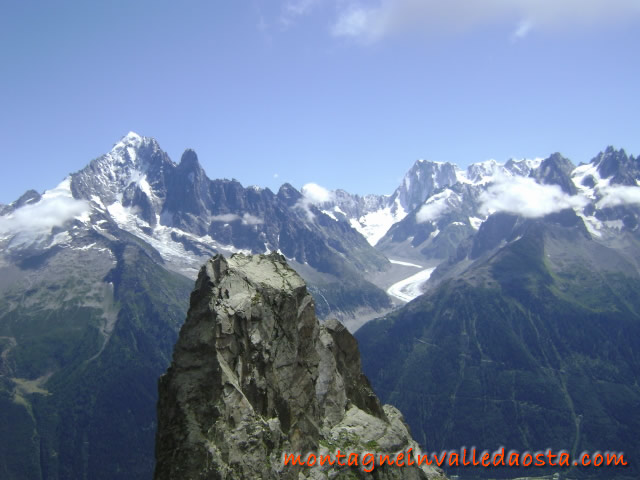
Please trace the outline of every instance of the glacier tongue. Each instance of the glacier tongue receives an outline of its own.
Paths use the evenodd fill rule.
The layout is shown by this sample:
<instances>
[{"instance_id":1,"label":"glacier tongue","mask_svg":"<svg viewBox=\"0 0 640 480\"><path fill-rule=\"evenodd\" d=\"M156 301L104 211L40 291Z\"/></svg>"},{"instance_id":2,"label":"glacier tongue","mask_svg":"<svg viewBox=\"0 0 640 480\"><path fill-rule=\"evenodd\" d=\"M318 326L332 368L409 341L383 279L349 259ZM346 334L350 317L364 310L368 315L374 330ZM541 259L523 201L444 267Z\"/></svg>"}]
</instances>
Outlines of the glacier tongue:
<instances>
[{"instance_id":1,"label":"glacier tongue","mask_svg":"<svg viewBox=\"0 0 640 480\"><path fill-rule=\"evenodd\" d=\"M388 294L404 302L408 302L423 294L421 287L428 281L436 267L432 267L423 270L390 286L387 290Z\"/></svg>"}]
</instances>

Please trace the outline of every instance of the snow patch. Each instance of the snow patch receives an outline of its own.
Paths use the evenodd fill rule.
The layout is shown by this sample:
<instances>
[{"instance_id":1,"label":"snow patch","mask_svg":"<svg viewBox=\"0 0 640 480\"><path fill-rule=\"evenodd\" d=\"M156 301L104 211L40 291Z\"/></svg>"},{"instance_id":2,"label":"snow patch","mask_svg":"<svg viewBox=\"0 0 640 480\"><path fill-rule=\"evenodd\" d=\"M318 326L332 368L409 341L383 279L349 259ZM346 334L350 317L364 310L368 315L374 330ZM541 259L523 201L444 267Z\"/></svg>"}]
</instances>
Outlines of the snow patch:
<instances>
[{"instance_id":1,"label":"snow patch","mask_svg":"<svg viewBox=\"0 0 640 480\"><path fill-rule=\"evenodd\" d=\"M612 229L622 230L624 227L624 223L623 221L618 219L619 220L612 220L603 222L605 226Z\"/></svg>"},{"instance_id":2,"label":"snow patch","mask_svg":"<svg viewBox=\"0 0 640 480\"><path fill-rule=\"evenodd\" d=\"M385 235L392 225L406 217L406 211L397 203L393 206L389 206L367 214L360 217L358 220L352 219L350 221L351 226L363 235L372 246L375 246L381 238Z\"/></svg>"},{"instance_id":3,"label":"snow patch","mask_svg":"<svg viewBox=\"0 0 640 480\"><path fill-rule=\"evenodd\" d=\"M423 266L407 262L391 259L389 259L389 262L393 264L395 264L412 267L419 268L424 268Z\"/></svg>"},{"instance_id":4,"label":"snow patch","mask_svg":"<svg viewBox=\"0 0 640 480\"><path fill-rule=\"evenodd\" d=\"M473 229L478 230L480 227L484 220L480 218L476 217L469 217L469 221L471 226Z\"/></svg>"},{"instance_id":5,"label":"snow patch","mask_svg":"<svg viewBox=\"0 0 640 480\"><path fill-rule=\"evenodd\" d=\"M593 236L598 237L602 237L601 229L603 228L603 223L594 216L587 216L579 212L576 212L578 216L582 218L589 233Z\"/></svg>"},{"instance_id":6,"label":"snow patch","mask_svg":"<svg viewBox=\"0 0 640 480\"><path fill-rule=\"evenodd\" d=\"M89 250L95 246L96 244L95 242L88 245L80 247L75 247L74 250L84 251Z\"/></svg>"},{"instance_id":7,"label":"snow patch","mask_svg":"<svg viewBox=\"0 0 640 480\"><path fill-rule=\"evenodd\" d=\"M338 220L334 214L334 213L328 210L322 210L323 213L331 218L335 221L339 221Z\"/></svg>"},{"instance_id":8,"label":"snow patch","mask_svg":"<svg viewBox=\"0 0 640 480\"><path fill-rule=\"evenodd\" d=\"M57 234L53 237L50 244L49 243L49 247L52 247L56 245L63 245L67 244L72 241L72 236L70 235L68 231L64 231Z\"/></svg>"},{"instance_id":9,"label":"snow patch","mask_svg":"<svg viewBox=\"0 0 640 480\"><path fill-rule=\"evenodd\" d=\"M92 195L91 197L91 201L95 203L100 210L104 211L106 208L103 203L100 197L95 195Z\"/></svg>"}]
</instances>

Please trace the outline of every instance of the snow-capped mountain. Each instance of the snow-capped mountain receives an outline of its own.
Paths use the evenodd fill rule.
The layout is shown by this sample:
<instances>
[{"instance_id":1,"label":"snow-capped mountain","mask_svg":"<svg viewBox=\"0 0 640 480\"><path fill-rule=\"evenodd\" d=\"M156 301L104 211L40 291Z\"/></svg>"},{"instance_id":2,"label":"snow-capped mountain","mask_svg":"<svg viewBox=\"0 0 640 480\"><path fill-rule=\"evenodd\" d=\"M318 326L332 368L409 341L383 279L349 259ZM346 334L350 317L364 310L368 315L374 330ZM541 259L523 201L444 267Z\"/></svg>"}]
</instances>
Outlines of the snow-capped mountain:
<instances>
[{"instance_id":1,"label":"snow-capped mountain","mask_svg":"<svg viewBox=\"0 0 640 480\"><path fill-rule=\"evenodd\" d=\"M569 438L575 451L595 450L604 437L615 449L640 453L640 443L633 434L640 424L639 418L621 425L618 412L640 401L638 382L640 341L640 227L640 160L610 147L586 164L576 166L560 154L554 154L521 173L508 175L500 165L492 162L475 178L477 184L463 182L440 189L389 231L377 246L390 255L414 250L421 269L395 295L407 294L412 303L364 326L356 333L363 357L363 365L375 388L398 401L413 433L433 450L448 444L465 444L471 438L487 444L511 444L523 452L550 438ZM637 478L636 466L629 466L627 478ZM436 394L424 386L436 384L444 386ZM448 372L446 381L442 381L441 372ZM556 421L547 421L560 411ZM434 431L440 438L431 440Z\"/></svg>"},{"instance_id":2,"label":"snow-capped mountain","mask_svg":"<svg viewBox=\"0 0 640 480\"><path fill-rule=\"evenodd\" d=\"M401 220L393 225L375 246L390 257L403 255L408 260L437 263L453 255L466 238L470 238L490 214L502 211L530 217L537 217L566 208L572 208L584 221L592 235L599 237L618 234L619 227L633 232L636 227L638 198L638 160L628 156L623 150L617 151L610 147L587 164L576 167L568 159L557 153L545 159L523 160L510 160L503 165L493 160L470 165L465 171L456 170L456 183L441 187Z\"/></svg>"},{"instance_id":3,"label":"snow-capped mountain","mask_svg":"<svg viewBox=\"0 0 640 480\"><path fill-rule=\"evenodd\" d=\"M391 197L391 201L398 200L399 205L407 212L412 211L420 205L436 191L443 187L452 185L457 182L457 167L450 163L437 162L422 160L418 160L405 175L402 182Z\"/></svg>"},{"instance_id":4,"label":"snow-capped mountain","mask_svg":"<svg viewBox=\"0 0 640 480\"><path fill-rule=\"evenodd\" d=\"M392 305L384 291L370 282L370 277L390 267L384 255L373 247L343 218L325 214L291 185L285 184L275 193L259 187L244 187L236 180L210 180L202 168L194 151L186 150L179 163L175 164L153 139L129 132L106 154L92 161L83 169L68 176L56 187L41 194L31 190L3 209L0 218L0 266L18 265L36 258L56 259L62 264L69 265L91 258L105 267L93 281L99 282L118 261L118 253L124 244L135 241L163 268L192 279L203 262L215 253L265 253L276 251L284 255L306 280L317 301L316 307L320 316L333 315L355 329L350 323L385 311Z\"/></svg>"},{"instance_id":5,"label":"snow-capped mountain","mask_svg":"<svg viewBox=\"0 0 640 480\"><path fill-rule=\"evenodd\" d=\"M122 138L111 150L42 194L30 191L0 211L0 411L4 413L0 435L0 469L10 468L9 478L55 478L135 479L152 477L157 379L165 370L186 311L197 268L214 253L279 251L307 280L319 314L351 319L365 311L370 315L387 310L391 303L385 292L364 278L390 266L387 260L345 221L325 215L292 186L284 184L277 193L255 187L246 188L234 180L210 180L200 166L196 153L188 149L177 164L173 162L153 139L131 133Z\"/></svg>"},{"instance_id":6,"label":"snow-capped mountain","mask_svg":"<svg viewBox=\"0 0 640 480\"><path fill-rule=\"evenodd\" d=\"M390 195L369 195L362 197L350 194L342 190L335 191L332 200L320 204L324 211L347 218L354 229L360 232L368 240L371 245L375 245L384 236L391 226L405 218L408 213L420 205L436 191L444 186L452 185L458 181L458 170L456 166L450 163L435 162L423 160L418 160L404 176L400 186Z\"/></svg>"},{"instance_id":7,"label":"snow-capped mountain","mask_svg":"<svg viewBox=\"0 0 640 480\"><path fill-rule=\"evenodd\" d=\"M495 445L513 445L519 451L531 450L551 438L566 439L576 452L595 450L605 437L611 448L637 457L640 447L637 434L640 417L620 422L618 413L640 402L638 378L640 370L640 235L637 227L640 199L637 174L619 175L620 170L602 177L603 166L617 158L629 173L639 164L620 152L611 151L589 164L574 168L558 155L545 160L533 176L494 180L477 196L479 210L489 215L470 236L452 244L452 254L432 270L425 261L414 261L423 268L395 295L420 295L401 309L368 323L356 332L365 370L377 390L398 403L415 436L433 451L449 444L464 445L473 442ZM413 229L437 229L422 255L435 255L434 247L446 245L453 237L438 241L473 205L464 198L469 192L451 186L433 195L415 215L410 214L402 223L422 212L427 218ZM583 187L583 194L566 192L568 179ZM637 478L637 466L630 464L623 477ZM511 475L526 478L531 471ZM461 475L471 474L466 467ZM616 182L623 177L626 185Z\"/></svg>"},{"instance_id":8,"label":"snow-capped mountain","mask_svg":"<svg viewBox=\"0 0 640 480\"><path fill-rule=\"evenodd\" d=\"M491 160L470 165L465 171L456 165L448 162L431 161L419 159L404 176L401 183L391 195L367 195L363 197L351 194L343 190L334 191L331 199L318 205L329 215L348 219L353 228L361 233L374 247L390 231L391 227L402 220L415 209L421 206L437 192L444 188L459 184L478 186L487 185L497 177L526 176L540 165L541 159L511 159L504 164Z\"/></svg>"},{"instance_id":9,"label":"snow-capped mountain","mask_svg":"<svg viewBox=\"0 0 640 480\"><path fill-rule=\"evenodd\" d=\"M384 267L386 260L345 223L326 216L312 204L304 203L301 193L289 185L283 185L277 194L258 187L245 188L236 180L210 180L200 166L196 153L191 150L185 151L179 164L175 164L152 138L142 137L132 132L121 139L110 152L92 161L87 167L69 176L57 187L40 196L35 192L28 192L8 207L2 220L3 246L9 250L16 249L18 240L27 232L40 242L47 240L51 229L66 229L66 241L58 234L58 245L71 240L78 229L90 229L106 236L116 227L136 236L156 249L169 269L193 277L204 259L216 252L234 253L238 251L258 253L280 251L289 259L326 274L332 274L331 257L339 257L342 264L353 266L353 272L375 270ZM59 213L38 228L20 222L20 218L38 212L45 213L56 208Z\"/></svg>"},{"instance_id":10,"label":"snow-capped mountain","mask_svg":"<svg viewBox=\"0 0 640 480\"><path fill-rule=\"evenodd\" d=\"M624 269L640 269L640 160L610 147L587 164L576 167L558 153L545 159L480 162L462 170L452 164L420 160L409 170L394 194L362 196L282 185L277 193L258 187L244 187L236 180L209 180L193 150L186 150L178 164L172 161L154 139L131 133L122 138L111 150L42 194L31 190L9 205L0 206L0 411L10 412L8 431L27 432L14 438L11 449L0 452L0 461L22 454L28 467L15 478L40 478L43 471L51 472L51 478L142 478L151 474L152 466L156 378L166 368L197 269L212 253L279 251L308 282L319 314L366 321L365 314L387 311L391 302L384 290L407 302L444 278L450 278L501 246L516 243L531 219L563 226L589 240L589 253L604 245L627 259ZM567 249L555 246L551 233L548 240L559 266Z\"/></svg>"}]
</instances>

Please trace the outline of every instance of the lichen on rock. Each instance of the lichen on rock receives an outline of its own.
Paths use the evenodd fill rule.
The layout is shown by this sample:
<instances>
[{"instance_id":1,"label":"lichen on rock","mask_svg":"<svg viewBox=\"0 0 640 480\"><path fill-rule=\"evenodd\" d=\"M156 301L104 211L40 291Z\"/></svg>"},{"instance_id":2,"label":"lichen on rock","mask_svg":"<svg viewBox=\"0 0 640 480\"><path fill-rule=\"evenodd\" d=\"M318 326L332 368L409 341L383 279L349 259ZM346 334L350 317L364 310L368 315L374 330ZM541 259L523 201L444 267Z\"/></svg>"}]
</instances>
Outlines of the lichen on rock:
<instances>
[{"instance_id":1,"label":"lichen on rock","mask_svg":"<svg viewBox=\"0 0 640 480\"><path fill-rule=\"evenodd\" d=\"M211 479L400 478L439 478L441 471L428 467L376 467L370 474L357 467L314 467L283 465L283 453L334 453L338 448L343 452L380 452L393 453L411 448L418 454L418 447L411 437L401 415L395 408L381 405L362 372L357 342L336 319L320 324L316 318L313 300L300 276L277 253L250 256L237 254L228 259L218 254L202 266L190 302L190 308L174 351L172 364L159 383L158 424L155 480Z\"/></svg>"}]
</instances>

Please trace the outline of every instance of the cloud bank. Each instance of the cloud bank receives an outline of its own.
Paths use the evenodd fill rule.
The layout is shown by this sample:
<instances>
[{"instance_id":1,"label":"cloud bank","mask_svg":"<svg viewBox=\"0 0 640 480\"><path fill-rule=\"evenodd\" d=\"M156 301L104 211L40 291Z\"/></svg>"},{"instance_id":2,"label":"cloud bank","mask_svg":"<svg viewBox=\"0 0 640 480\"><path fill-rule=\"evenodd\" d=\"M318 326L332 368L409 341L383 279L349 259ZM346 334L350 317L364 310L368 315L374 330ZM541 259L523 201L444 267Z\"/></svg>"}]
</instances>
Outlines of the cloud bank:
<instances>
[{"instance_id":1,"label":"cloud bank","mask_svg":"<svg viewBox=\"0 0 640 480\"><path fill-rule=\"evenodd\" d=\"M610 186L608 187L600 188L598 192L604 196L596 203L596 207L600 209L603 208L613 207L621 205L632 204L640 204L640 187L626 186Z\"/></svg>"},{"instance_id":2,"label":"cloud bank","mask_svg":"<svg viewBox=\"0 0 640 480\"><path fill-rule=\"evenodd\" d=\"M23 234L28 233L38 235L45 234L49 234L53 228L63 226L66 222L82 215L89 211L89 205L86 201L80 200L65 196L55 196L51 197L43 197L38 203L26 205L5 216L0 217L0 233L5 233Z\"/></svg>"},{"instance_id":3,"label":"cloud bank","mask_svg":"<svg viewBox=\"0 0 640 480\"><path fill-rule=\"evenodd\" d=\"M366 43L372 43L381 39L401 32L414 31L432 32L437 31L462 31L483 26L490 26L500 22L509 22L513 24L513 39L523 38L533 27L547 29L565 29L569 27L577 27L582 28L614 22L623 21L640 14L640 3L636 0L448 0L380 0L373 7L352 1L343 9L333 27L332 32L335 36L356 38Z\"/></svg>"},{"instance_id":4,"label":"cloud bank","mask_svg":"<svg viewBox=\"0 0 640 480\"><path fill-rule=\"evenodd\" d=\"M558 212L567 208L578 209L584 208L589 201L581 195L567 195L558 185L544 185L536 183L534 179L527 177L500 178L484 192L479 197L481 203L480 212L485 215L497 212L505 212L519 215L528 218L539 218L551 213Z\"/></svg>"}]
</instances>

